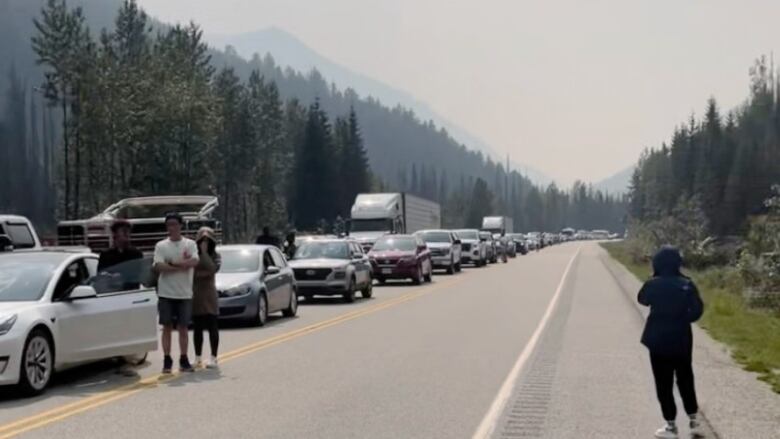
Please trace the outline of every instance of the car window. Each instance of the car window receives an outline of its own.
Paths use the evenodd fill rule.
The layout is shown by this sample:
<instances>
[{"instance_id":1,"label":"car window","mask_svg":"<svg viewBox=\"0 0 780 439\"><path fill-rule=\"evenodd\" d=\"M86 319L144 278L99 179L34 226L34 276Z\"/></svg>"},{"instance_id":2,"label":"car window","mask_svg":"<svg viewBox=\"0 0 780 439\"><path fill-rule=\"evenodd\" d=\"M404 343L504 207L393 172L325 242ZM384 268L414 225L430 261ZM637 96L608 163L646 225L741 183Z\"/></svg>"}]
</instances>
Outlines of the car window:
<instances>
[{"instance_id":1,"label":"car window","mask_svg":"<svg viewBox=\"0 0 780 439\"><path fill-rule=\"evenodd\" d=\"M14 248L30 248L35 247L35 240L29 227L25 224L14 224L8 223L6 225L7 233L13 243Z\"/></svg>"},{"instance_id":2,"label":"car window","mask_svg":"<svg viewBox=\"0 0 780 439\"><path fill-rule=\"evenodd\" d=\"M276 265L272 256L270 250L266 250L263 255L263 265L265 269Z\"/></svg>"},{"instance_id":3,"label":"car window","mask_svg":"<svg viewBox=\"0 0 780 439\"><path fill-rule=\"evenodd\" d=\"M52 298L53 301L60 300L65 297L77 286L84 284L90 279L89 273L83 258L69 264L61 274L54 291Z\"/></svg>"},{"instance_id":4,"label":"car window","mask_svg":"<svg viewBox=\"0 0 780 439\"><path fill-rule=\"evenodd\" d=\"M285 259L281 253L281 252L275 249L272 249L271 252L272 257L274 261L274 265L280 268L282 268L286 267L286 263Z\"/></svg>"},{"instance_id":5,"label":"car window","mask_svg":"<svg viewBox=\"0 0 780 439\"><path fill-rule=\"evenodd\" d=\"M94 258L89 258L85 259L86 269L87 267L89 277L93 277L97 275L98 259Z\"/></svg>"}]
</instances>

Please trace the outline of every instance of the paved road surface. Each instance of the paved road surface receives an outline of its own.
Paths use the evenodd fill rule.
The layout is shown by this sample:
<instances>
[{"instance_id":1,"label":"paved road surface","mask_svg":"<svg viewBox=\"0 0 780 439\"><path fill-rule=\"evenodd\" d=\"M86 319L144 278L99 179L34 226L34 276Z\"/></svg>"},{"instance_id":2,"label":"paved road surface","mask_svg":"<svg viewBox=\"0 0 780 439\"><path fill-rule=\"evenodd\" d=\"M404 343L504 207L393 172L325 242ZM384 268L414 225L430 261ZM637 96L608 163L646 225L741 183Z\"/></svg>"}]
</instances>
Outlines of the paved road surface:
<instances>
[{"instance_id":1,"label":"paved road surface","mask_svg":"<svg viewBox=\"0 0 780 439\"><path fill-rule=\"evenodd\" d=\"M220 372L202 370L194 374L159 380L159 353L152 353L151 363L135 378L119 376L110 362L65 373L48 393L34 400L0 395L0 438L18 435L37 438L95 437L130 438L146 437L381 438L471 438L478 430L493 437L606 438L650 438L659 421L646 355L637 342L641 325L637 312L601 262L602 250L594 243L569 243L485 268L468 268L456 276L437 275L432 285L417 287L404 285L376 287L374 298L349 305L326 299L301 306L298 319L275 319L267 328L228 328L222 332L223 363Z\"/></svg>"}]
</instances>

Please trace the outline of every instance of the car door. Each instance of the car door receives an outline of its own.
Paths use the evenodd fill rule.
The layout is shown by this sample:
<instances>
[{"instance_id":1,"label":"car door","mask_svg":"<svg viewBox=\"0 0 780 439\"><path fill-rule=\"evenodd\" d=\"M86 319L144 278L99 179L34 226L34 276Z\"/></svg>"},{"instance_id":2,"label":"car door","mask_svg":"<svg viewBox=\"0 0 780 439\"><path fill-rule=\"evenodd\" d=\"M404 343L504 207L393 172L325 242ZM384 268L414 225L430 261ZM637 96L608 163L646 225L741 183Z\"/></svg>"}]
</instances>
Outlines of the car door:
<instances>
[{"instance_id":1,"label":"car door","mask_svg":"<svg viewBox=\"0 0 780 439\"><path fill-rule=\"evenodd\" d=\"M153 290L149 290L145 293L137 292L122 292L69 301L66 296L77 286L88 284L92 273L96 272L97 259L93 257L83 257L69 262L60 275L51 300L56 317L52 324L56 326L55 344L59 362L66 363L74 363L144 352L156 348L156 298ZM140 329L145 321L144 334L140 334ZM132 303L140 300L145 300L139 303Z\"/></svg>"},{"instance_id":2,"label":"car door","mask_svg":"<svg viewBox=\"0 0 780 439\"><path fill-rule=\"evenodd\" d=\"M361 285L365 285L371 281L370 270L370 265L367 257L362 250L362 248L356 243L350 243L350 246L352 258L352 263L355 268L357 282Z\"/></svg>"},{"instance_id":3,"label":"car door","mask_svg":"<svg viewBox=\"0 0 780 439\"><path fill-rule=\"evenodd\" d=\"M450 234L452 245L452 250L454 257L454 261L458 264L461 259L461 248L460 239L456 233L452 232Z\"/></svg>"},{"instance_id":4,"label":"car door","mask_svg":"<svg viewBox=\"0 0 780 439\"><path fill-rule=\"evenodd\" d=\"M280 276L281 274L283 293L281 299L280 309L284 309L288 307L290 303L290 299L294 290L294 274L282 252L276 249L272 249L272 255L276 264L281 269Z\"/></svg>"},{"instance_id":5,"label":"car door","mask_svg":"<svg viewBox=\"0 0 780 439\"><path fill-rule=\"evenodd\" d=\"M281 309L284 298L287 294L285 285L283 265L279 265L278 257L276 257L276 252L270 248L264 251L263 263L264 269L264 282L266 286L269 312L275 312ZM271 267L275 267L279 269L278 273L272 274L267 271Z\"/></svg>"}]
</instances>

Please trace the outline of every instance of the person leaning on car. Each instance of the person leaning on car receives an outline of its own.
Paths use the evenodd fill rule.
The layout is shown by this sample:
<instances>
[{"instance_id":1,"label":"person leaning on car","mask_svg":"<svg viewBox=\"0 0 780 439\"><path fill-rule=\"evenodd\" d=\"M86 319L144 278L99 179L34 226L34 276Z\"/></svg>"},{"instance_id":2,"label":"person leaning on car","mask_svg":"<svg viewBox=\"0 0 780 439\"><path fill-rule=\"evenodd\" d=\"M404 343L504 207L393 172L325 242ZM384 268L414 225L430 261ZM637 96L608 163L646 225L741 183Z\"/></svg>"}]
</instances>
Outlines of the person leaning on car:
<instances>
[{"instance_id":1,"label":"person leaning on car","mask_svg":"<svg viewBox=\"0 0 780 439\"><path fill-rule=\"evenodd\" d=\"M98 265L98 273L109 277L106 288L114 291L139 289L140 283L142 252L130 245L131 224L124 220L117 220L110 226L113 237L113 246L100 254Z\"/></svg>"}]
</instances>

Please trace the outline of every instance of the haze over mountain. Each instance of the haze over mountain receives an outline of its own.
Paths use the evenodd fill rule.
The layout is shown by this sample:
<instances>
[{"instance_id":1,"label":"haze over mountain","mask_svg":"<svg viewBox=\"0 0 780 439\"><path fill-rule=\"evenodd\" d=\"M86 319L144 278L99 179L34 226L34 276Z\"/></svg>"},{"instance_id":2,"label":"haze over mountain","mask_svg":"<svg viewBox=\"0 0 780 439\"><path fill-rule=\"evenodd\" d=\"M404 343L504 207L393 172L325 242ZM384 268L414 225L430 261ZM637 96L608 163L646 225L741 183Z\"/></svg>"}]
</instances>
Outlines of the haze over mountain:
<instances>
[{"instance_id":1,"label":"haze over mountain","mask_svg":"<svg viewBox=\"0 0 780 439\"><path fill-rule=\"evenodd\" d=\"M206 34L207 40L214 46L221 49L231 45L242 58L250 59L256 54L262 56L269 52L279 66L288 66L297 71L308 72L314 69L318 70L328 82L332 82L340 88L352 88L360 95L366 97L374 97L390 108L398 105L413 110L416 116L424 121L432 120L438 125L446 129L449 134L459 142L474 150L481 151L498 162L505 163L506 158L499 156L491 146L477 136L465 130L438 114L427 104L417 99L409 93L338 64L321 55L292 34L277 27L271 27L255 31L233 35ZM537 184L548 185L553 179L541 171L524 163L520 157L510 157L512 168L517 170Z\"/></svg>"},{"instance_id":2,"label":"haze over mountain","mask_svg":"<svg viewBox=\"0 0 780 439\"><path fill-rule=\"evenodd\" d=\"M631 166L609 177L593 184L595 188L615 195L628 193L631 178L635 169L635 166Z\"/></svg>"}]
</instances>

